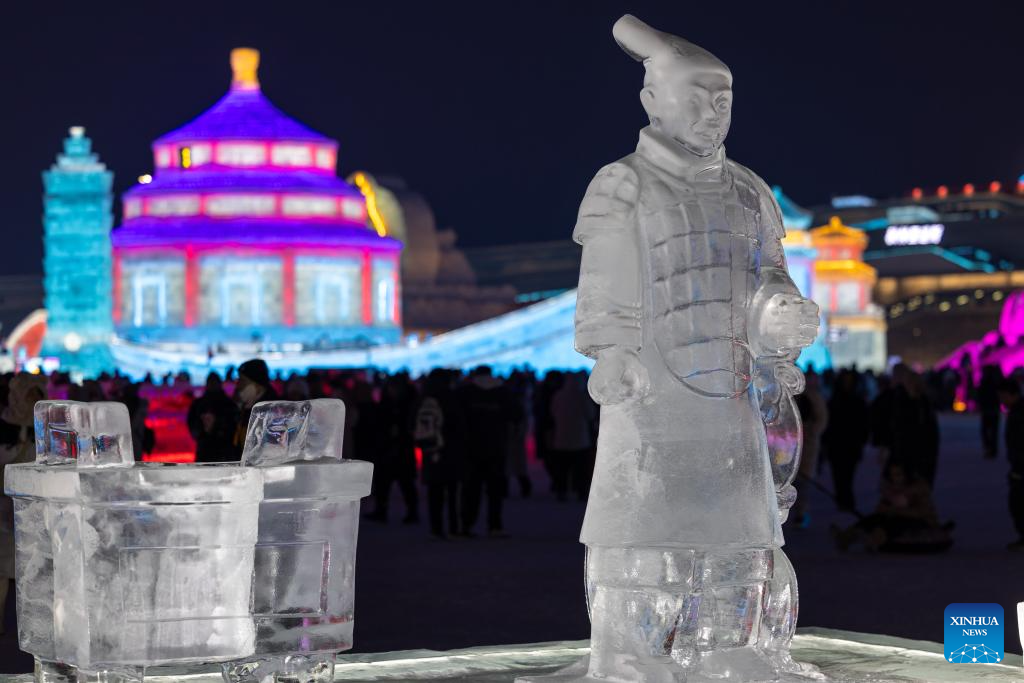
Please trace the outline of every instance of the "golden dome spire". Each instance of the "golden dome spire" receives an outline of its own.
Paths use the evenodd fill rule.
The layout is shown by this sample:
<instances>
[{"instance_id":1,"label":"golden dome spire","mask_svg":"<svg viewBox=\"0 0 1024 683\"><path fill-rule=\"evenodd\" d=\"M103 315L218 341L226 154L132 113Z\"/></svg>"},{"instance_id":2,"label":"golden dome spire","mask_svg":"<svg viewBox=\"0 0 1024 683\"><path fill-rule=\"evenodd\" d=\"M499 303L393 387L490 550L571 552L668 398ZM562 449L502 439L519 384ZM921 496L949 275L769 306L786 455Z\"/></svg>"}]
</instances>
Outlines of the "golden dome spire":
<instances>
[{"instance_id":1,"label":"golden dome spire","mask_svg":"<svg viewBox=\"0 0 1024 683\"><path fill-rule=\"evenodd\" d=\"M234 88L251 90L260 88L257 73L259 65L260 53L255 48L236 48L231 51L230 62L233 73L232 86Z\"/></svg>"}]
</instances>

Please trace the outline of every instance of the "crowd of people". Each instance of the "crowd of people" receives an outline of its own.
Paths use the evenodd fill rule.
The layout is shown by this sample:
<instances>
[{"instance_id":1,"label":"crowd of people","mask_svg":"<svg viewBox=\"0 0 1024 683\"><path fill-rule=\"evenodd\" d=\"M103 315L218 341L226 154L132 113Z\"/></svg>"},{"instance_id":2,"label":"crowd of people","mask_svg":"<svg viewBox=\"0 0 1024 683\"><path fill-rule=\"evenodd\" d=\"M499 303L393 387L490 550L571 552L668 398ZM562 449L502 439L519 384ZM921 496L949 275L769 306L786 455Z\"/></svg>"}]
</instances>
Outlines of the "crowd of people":
<instances>
[{"instance_id":1,"label":"crowd of people","mask_svg":"<svg viewBox=\"0 0 1024 683\"><path fill-rule=\"evenodd\" d=\"M834 501L840 510L858 514L853 485L858 467L869 444L875 448L884 462L899 463L911 478L923 480L933 487L938 461L940 436L937 416L938 404L935 396L929 392L924 377L903 364L897 364L890 374L877 375L852 369L825 372L819 375L812 371L806 373L806 390L796 398L804 426L804 443L800 474L796 483L798 489L817 479L825 463L831 472ZM795 509L794 522L799 526L809 523L805 497L804 502Z\"/></svg>"},{"instance_id":2,"label":"crowd of people","mask_svg":"<svg viewBox=\"0 0 1024 683\"><path fill-rule=\"evenodd\" d=\"M804 424L803 459L795 485L798 489L821 488L820 477L826 463L832 478L831 490L825 489L839 510L853 514L858 521L849 527L832 529L841 550L859 544L869 549L926 552L945 550L952 544L953 522L940 519L932 495L939 465L940 439L938 412L974 407L980 416L982 454L987 458L995 458L1000 450L999 437L1003 432L1010 466L1010 512L1019 538L1008 545L1008 550L1024 550L1024 403L1021 399L1024 372L1005 377L998 367L984 367L977 387L968 381L964 392L963 375L949 369L920 374L904 364L896 364L889 375L846 369L821 373L807 372L807 390L796 399ZM876 506L867 514L858 510L853 483L867 449L874 449L882 469ZM807 495L799 496L791 518L795 528L806 527L810 522ZM1005 430L999 429L1003 414L1006 420Z\"/></svg>"},{"instance_id":3,"label":"crowd of people","mask_svg":"<svg viewBox=\"0 0 1024 683\"><path fill-rule=\"evenodd\" d=\"M484 366L467 373L439 368L420 378L372 371L317 371L273 379L265 362L256 358L228 371L226 378L210 372L203 388L193 388L187 374L133 383L120 376L103 376L76 384L58 373L50 377L22 374L0 378L0 404L12 417L10 424L0 419L0 457L3 462L24 462L33 459L32 405L46 397L86 401L114 400L126 403L130 417L135 457L139 460L151 452L161 436L146 424L150 406L146 398L156 386L187 397L183 418L194 444L196 462L239 461L253 407L261 401L339 398L346 404L344 455L374 463L372 498L367 520L387 523L395 488L404 507L403 524L418 524L424 507L431 535L439 539L505 536L504 502L511 494L530 498L534 487L527 463L530 452L543 462L553 494L560 500L587 499L595 458L598 410L587 391L586 373L548 372L541 381L532 372L519 371L501 378Z\"/></svg>"},{"instance_id":4,"label":"crowd of people","mask_svg":"<svg viewBox=\"0 0 1024 683\"><path fill-rule=\"evenodd\" d=\"M286 378L272 377L264 361L254 358L222 377L212 372L201 389L193 388L187 374L134 383L115 375L73 384L66 376L10 375L0 378L0 461L21 462L32 459L32 404L43 397L88 401L117 400L128 406L136 458L151 451L160 436L147 426L147 386L169 387L188 398L186 420L198 463L239 460L252 408L258 401L335 397L346 402L345 456L372 461L375 467L369 521L388 523L395 488L401 500L401 523L420 524L422 508L432 535L439 539L505 535L504 502L511 494L529 498L533 491L528 454L542 461L550 488L557 500L587 500L594 466L599 412L588 393L586 373L547 372L541 379L527 370L500 377L484 366L467 373L439 368L420 378L372 371L314 371ZM858 543L872 549L949 547L951 525L940 521L931 496L939 464L939 412L952 408L958 379L948 372L918 373L900 363L888 374L845 370L807 373L807 390L796 398L803 423L803 458L795 486L805 494L811 487L825 490L838 508L857 517L855 525L833 531L841 549ZM970 398L980 414L983 450L987 457L996 457L1002 416L1011 465L1011 511L1024 539L1024 412L1019 377L1007 378L988 368ZM870 513L860 512L854 486L857 470L870 446L883 464L878 503ZM800 495L790 517L790 525L801 529L811 524L810 496ZM0 547L0 569L11 560ZM830 485L823 483L826 466L831 476Z\"/></svg>"},{"instance_id":5,"label":"crowd of people","mask_svg":"<svg viewBox=\"0 0 1024 683\"><path fill-rule=\"evenodd\" d=\"M505 537L504 502L514 491L524 498L532 496L533 484L527 464L531 449L544 464L553 491L559 500L568 500L570 492L585 501L594 464L597 428L597 408L587 393L585 374L549 372L541 382L530 372L512 372L506 379L494 375L488 367L479 367L467 374L440 368L415 381L406 374L338 373L327 382L315 382L346 402L346 443L352 444L353 456L374 462L373 507L368 520L388 522L390 494L397 487L404 507L403 524L419 523L418 470L425 494L430 533L438 539L469 538L485 531L491 537ZM482 514L486 519L477 529Z\"/></svg>"},{"instance_id":6,"label":"crowd of people","mask_svg":"<svg viewBox=\"0 0 1024 683\"><path fill-rule=\"evenodd\" d=\"M796 484L798 491L817 484L822 466L827 463L832 479L832 496L838 509L855 515L857 522L845 529L834 527L832 531L841 550L859 543L870 550L943 550L951 544L951 526L940 522L931 496L938 466L940 433L936 411L942 407L943 395L934 388L944 386L932 376L926 377L899 363L887 376L847 369L807 374L807 388L797 401L804 424L804 457ZM883 466L879 487L879 501L870 514L860 513L854 491L856 473L868 446L873 446ZM801 495L794 511L793 524L798 528L809 525L808 496Z\"/></svg>"}]
</instances>

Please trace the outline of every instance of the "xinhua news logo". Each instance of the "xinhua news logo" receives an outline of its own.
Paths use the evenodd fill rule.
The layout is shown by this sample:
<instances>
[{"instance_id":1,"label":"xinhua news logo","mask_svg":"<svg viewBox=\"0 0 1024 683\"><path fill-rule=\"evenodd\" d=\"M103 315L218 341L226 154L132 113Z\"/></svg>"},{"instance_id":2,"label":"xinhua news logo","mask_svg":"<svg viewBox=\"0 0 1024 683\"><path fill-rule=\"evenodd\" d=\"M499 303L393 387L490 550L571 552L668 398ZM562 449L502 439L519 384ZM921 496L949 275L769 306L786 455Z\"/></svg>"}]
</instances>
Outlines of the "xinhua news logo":
<instances>
[{"instance_id":1,"label":"xinhua news logo","mask_svg":"<svg viewBox=\"0 0 1024 683\"><path fill-rule=\"evenodd\" d=\"M1001 662L1004 656L1004 611L1001 605L990 603L954 603L946 606L944 618L944 650L947 661L953 663L980 664Z\"/></svg>"}]
</instances>

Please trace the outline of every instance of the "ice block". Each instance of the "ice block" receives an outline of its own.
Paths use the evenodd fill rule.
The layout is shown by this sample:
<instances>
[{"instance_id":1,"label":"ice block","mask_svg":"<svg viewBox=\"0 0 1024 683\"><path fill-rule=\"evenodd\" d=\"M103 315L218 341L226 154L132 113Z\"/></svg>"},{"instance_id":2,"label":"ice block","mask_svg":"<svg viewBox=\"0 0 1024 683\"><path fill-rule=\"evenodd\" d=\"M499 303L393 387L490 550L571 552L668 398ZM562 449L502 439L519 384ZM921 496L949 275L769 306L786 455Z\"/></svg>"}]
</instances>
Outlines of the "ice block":
<instances>
[{"instance_id":1,"label":"ice block","mask_svg":"<svg viewBox=\"0 0 1024 683\"><path fill-rule=\"evenodd\" d=\"M319 683L333 680L335 654L352 646L354 603L354 574L360 498L369 494L373 465L367 462L342 458L345 405L335 398L295 402L280 401L257 403L252 412L242 459L243 468L261 473L264 482L263 499L260 507L253 593L256 634L255 656L223 666L226 680L241 683L287 680L297 683Z\"/></svg>"},{"instance_id":2,"label":"ice block","mask_svg":"<svg viewBox=\"0 0 1024 683\"><path fill-rule=\"evenodd\" d=\"M253 566L263 482L261 470L233 465L165 465L133 462L128 411L123 404L44 401L35 405L36 463L7 466L6 493L14 498L15 518L17 603L20 647L36 657L36 681L142 681L147 666L233 660L254 654L255 632L251 608Z\"/></svg>"}]
</instances>

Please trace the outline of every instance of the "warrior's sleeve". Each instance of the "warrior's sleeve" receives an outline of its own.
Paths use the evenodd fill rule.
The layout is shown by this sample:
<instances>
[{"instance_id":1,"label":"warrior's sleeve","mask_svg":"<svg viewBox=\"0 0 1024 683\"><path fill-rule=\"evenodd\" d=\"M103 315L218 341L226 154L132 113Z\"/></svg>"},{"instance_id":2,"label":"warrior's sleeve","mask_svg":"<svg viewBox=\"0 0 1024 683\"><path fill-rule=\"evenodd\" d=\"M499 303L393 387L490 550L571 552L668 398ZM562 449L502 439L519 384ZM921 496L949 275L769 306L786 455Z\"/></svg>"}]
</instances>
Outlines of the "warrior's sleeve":
<instances>
[{"instance_id":1,"label":"warrior's sleeve","mask_svg":"<svg viewBox=\"0 0 1024 683\"><path fill-rule=\"evenodd\" d=\"M785 231L780 209L769 187L755 174L744 167L737 165L751 181L757 193L762 223L760 227L761 253L760 282L749 307L751 338L751 346L759 357L762 351L752 332L760 329L760 320L771 298L777 294L801 295L799 290L788 273L782 241L785 236Z\"/></svg>"},{"instance_id":2,"label":"warrior's sleeve","mask_svg":"<svg viewBox=\"0 0 1024 683\"><path fill-rule=\"evenodd\" d=\"M761 281L759 298L765 300L778 293L799 294L798 289L788 273L782 240L786 235L780 208L771 190L763 180L752 172L748 171L758 192L762 220Z\"/></svg>"},{"instance_id":3,"label":"warrior's sleeve","mask_svg":"<svg viewBox=\"0 0 1024 683\"><path fill-rule=\"evenodd\" d=\"M639 186L637 175L628 165L618 162L602 168L590 184L581 205L572 239L583 246L575 321L575 349L584 355L595 357L604 348L617 347L639 350L641 343L642 298L640 282L641 266L635 225Z\"/></svg>"}]
</instances>

